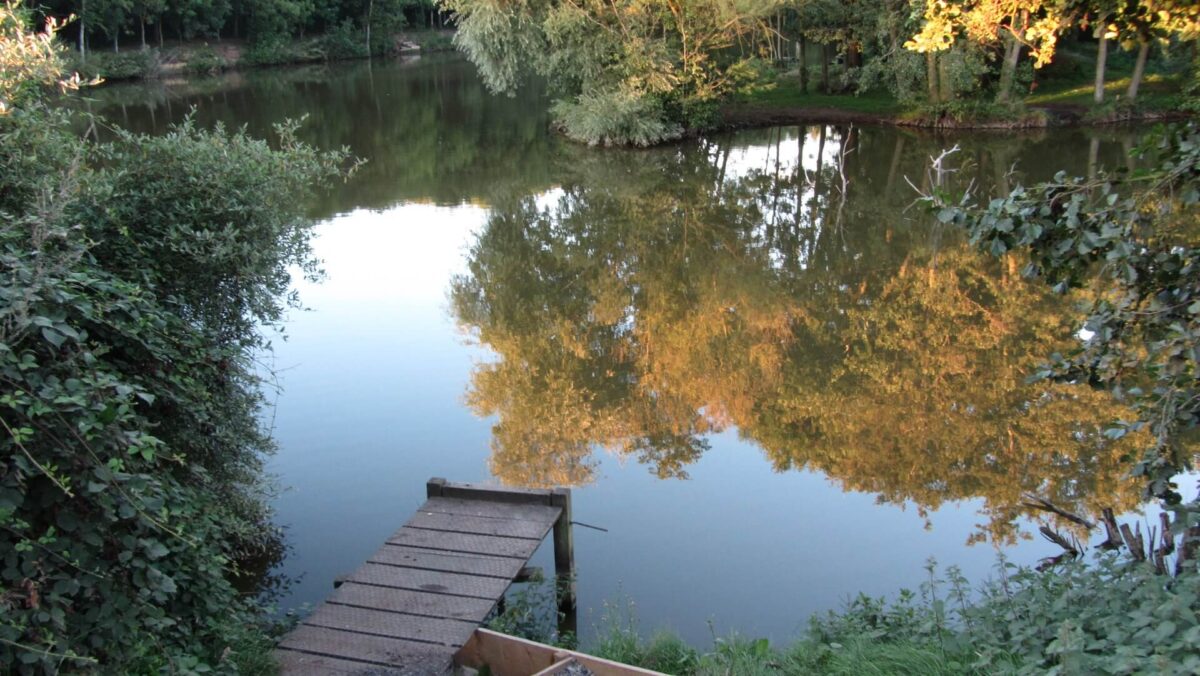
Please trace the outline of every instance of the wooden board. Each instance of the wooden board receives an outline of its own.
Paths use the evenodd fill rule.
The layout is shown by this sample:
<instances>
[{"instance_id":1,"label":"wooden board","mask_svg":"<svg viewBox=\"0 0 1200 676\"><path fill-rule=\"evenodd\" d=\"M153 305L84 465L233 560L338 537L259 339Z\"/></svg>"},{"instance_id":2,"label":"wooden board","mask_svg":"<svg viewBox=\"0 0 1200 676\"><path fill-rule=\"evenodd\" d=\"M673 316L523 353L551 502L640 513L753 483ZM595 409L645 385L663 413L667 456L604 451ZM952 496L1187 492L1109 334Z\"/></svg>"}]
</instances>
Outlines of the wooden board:
<instances>
[{"instance_id":1,"label":"wooden board","mask_svg":"<svg viewBox=\"0 0 1200 676\"><path fill-rule=\"evenodd\" d=\"M439 674L448 672L456 649L448 647L306 625L302 624L283 638L279 645L280 648L335 658L342 660L362 662L371 665L398 668L411 673L424 673Z\"/></svg>"},{"instance_id":2,"label":"wooden board","mask_svg":"<svg viewBox=\"0 0 1200 676\"><path fill-rule=\"evenodd\" d=\"M400 545L386 544L368 558L369 562L398 566L463 573L512 579L518 575L524 563L518 559L413 548Z\"/></svg>"},{"instance_id":3,"label":"wooden board","mask_svg":"<svg viewBox=\"0 0 1200 676\"><path fill-rule=\"evenodd\" d=\"M281 673L323 675L328 674L362 676L370 675L375 676L397 674L401 672L369 663L347 660L321 655L317 655L286 649L278 649L276 655Z\"/></svg>"},{"instance_id":4,"label":"wooden board","mask_svg":"<svg viewBox=\"0 0 1200 676\"><path fill-rule=\"evenodd\" d=\"M388 539L388 543L428 549L466 553L472 553L515 558L526 560L534 553L540 543L535 540L423 530L419 529L401 528Z\"/></svg>"},{"instance_id":5,"label":"wooden board","mask_svg":"<svg viewBox=\"0 0 1200 676\"><path fill-rule=\"evenodd\" d=\"M525 676L545 671L566 660L573 660L588 668L595 676L666 676L659 672L620 663L528 640L502 634L486 629L477 629L465 646L454 656L457 664L477 669L487 666L493 676Z\"/></svg>"},{"instance_id":6,"label":"wooden board","mask_svg":"<svg viewBox=\"0 0 1200 676\"><path fill-rule=\"evenodd\" d=\"M486 599L497 599L504 594L510 584L509 579L409 568L403 568L373 563L366 563L345 580L362 584L396 588Z\"/></svg>"},{"instance_id":7,"label":"wooden board","mask_svg":"<svg viewBox=\"0 0 1200 676\"><path fill-rule=\"evenodd\" d=\"M492 503L529 504L539 504L548 505L552 504L554 491L547 489L531 489L504 487L482 484L451 482L443 481L435 494L433 485L435 480L431 480L427 486L430 498L437 497L457 498L486 501Z\"/></svg>"},{"instance_id":8,"label":"wooden board","mask_svg":"<svg viewBox=\"0 0 1200 676\"><path fill-rule=\"evenodd\" d=\"M407 522L406 527L434 530L531 539L541 541L553 526L553 522L546 523L541 521L511 519L494 517L482 517L427 511L419 511Z\"/></svg>"},{"instance_id":9,"label":"wooden board","mask_svg":"<svg viewBox=\"0 0 1200 676\"><path fill-rule=\"evenodd\" d=\"M324 603L303 621L304 625L330 628L415 641L457 648L464 644L476 627L476 623L459 620L435 618L328 603Z\"/></svg>"},{"instance_id":10,"label":"wooden board","mask_svg":"<svg viewBox=\"0 0 1200 676\"><path fill-rule=\"evenodd\" d=\"M479 623L485 619L495 605L495 601L475 598L373 586L347 582L339 587L329 598L328 602L387 611L402 612L430 617L456 619Z\"/></svg>"},{"instance_id":11,"label":"wooden board","mask_svg":"<svg viewBox=\"0 0 1200 676\"><path fill-rule=\"evenodd\" d=\"M496 503L482 501L441 497L427 499L420 508L420 512L435 512L487 518L499 518L519 520L530 520L552 525L562 510L558 507L538 504L518 504Z\"/></svg>"}]
</instances>

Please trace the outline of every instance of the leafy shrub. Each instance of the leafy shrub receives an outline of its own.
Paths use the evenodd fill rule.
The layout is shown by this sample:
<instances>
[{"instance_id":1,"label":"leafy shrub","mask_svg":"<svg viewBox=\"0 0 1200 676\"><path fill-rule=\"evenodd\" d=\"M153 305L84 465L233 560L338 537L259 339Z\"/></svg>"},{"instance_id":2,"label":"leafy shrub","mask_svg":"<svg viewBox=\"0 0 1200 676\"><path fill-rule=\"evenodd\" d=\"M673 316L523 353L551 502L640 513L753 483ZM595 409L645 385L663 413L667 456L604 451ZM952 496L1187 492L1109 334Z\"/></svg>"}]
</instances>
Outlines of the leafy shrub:
<instances>
[{"instance_id":1,"label":"leafy shrub","mask_svg":"<svg viewBox=\"0 0 1200 676\"><path fill-rule=\"evenodd\" d=\"M1193 606L1200 584L1194 561L1178 578L1157 575L1152 565L1107 553L1090 562L1075 561L1045 573L1000 561L1000 576L974 592L956 568L949 568L942 578L930 562L929 577L917 593L902 591L892 600L859 596L841 610L811 617L807 636L786 649L776 649L766 640L733 636L715 639L711 652L698 654L673 635L661 633L648 642L640 638L630 604L606 607L596 643L588 651L601 657L674 674L718 675L795 674L894 674L929 675L1013 673L1125 674L1129 673L1200 674L1200 617Z\"/></svg>"},{"instance_id":2,"label":"leafy shrub","mask_svg":"<svg viewBox=\"0 0 1200 676\"><path fill-rule=\"evenodd\" d=\"M333 29L326 33L321 39L321 48L328 59L333 60L365 57L367 53L362 38L362 34L349 19L345 19Z\"/></svg>"},{"instance_id":3,"label":"leafy shrub","mask_svg":"<svg viewBox=\"0 0 1200 676\"><path fill-rule=\"evenodd\" d=\"M237 64L245 66L266 66L320 61L325 59L325 54L316 42L296 43L288 43L276 40L256 42L243 52Z\"/></svg>"},{"instance_id":4,"label":"leafy shrub","mask_svg":"<svg viewBox=\"0 0 1200 676\"><path fill-rule=\"evenodd\" d=\"M205 45L192 51L188 56L185 66L187 72L195 74L215 74L227 69L229 65L228 61L214 49Z\"/></svg>"},{"instance_id":5,"label":"leafy shrub","mask_svg":"<svg viewBox=\"0 0 1200 676\"><path fill-rule=\"evenodd\" d=\"M116 53L99 51L89 52L85 59L77 52L71 52L66 64L69 69L85 79L100 78L107 81L115 81L156 77L160 69L159 51L152 49L124 51Z\"/></svg>"},{"instance_id":6,"label":"leafy shrub","mask_svg":"<svg viewBox=\"0 0 1200 676\"><path fill-rule=\"evenodd\" d=\"M1125 673L1200 674L1200 616L1193 605L1200 592L1200 577L1194 568L1174 579L1157 575L1150 564L1126 562L1109 553L1090 564L1075 562L1047 575L1009 565L1000 581L986 586L983 601L967 607L961 616L963 646L975 650L980 667L998 660L1011 660L1021 673L1042 673L1055 668L1064 673Z\"/></svg>"},{"instance_id":7,"label":"leafy shrub","mask_svg":"<svg viewBox=\"0 0 1200 676\"><path fill-rule=\"evenodd\" d=\"M261 463L272 445L258 419L262 402L255 356L264 346L258 325L280 320L291 264L313 270L303 209L309 185L335 175L342 155L324 155L295 142L292 128L280 128L279 150L239 133L200 130L188 122L159 139L120 132L112 144L90 144L76 135L66 114L31 99L0 118L0 459L0 672L98 671L105 673L177 673L248 666L266 649L261 610L230 583L242 560L269 547L277 536L269 521Z\"/></svg>"},{"instance_id":8,"label":"leafy shrub","mask_svg":"<svg viewBox=\"0 0 1200 676\"><path fill-rule=\"evenodd\" d=\"M569 138L593 146L630 145L644 147L680 138L683 132L682 125L667 119L662 103L655 97L618 90L588 91L571 100L561 100L554 103L552 113L561 129Z\"/></svg>"}]
</instances>

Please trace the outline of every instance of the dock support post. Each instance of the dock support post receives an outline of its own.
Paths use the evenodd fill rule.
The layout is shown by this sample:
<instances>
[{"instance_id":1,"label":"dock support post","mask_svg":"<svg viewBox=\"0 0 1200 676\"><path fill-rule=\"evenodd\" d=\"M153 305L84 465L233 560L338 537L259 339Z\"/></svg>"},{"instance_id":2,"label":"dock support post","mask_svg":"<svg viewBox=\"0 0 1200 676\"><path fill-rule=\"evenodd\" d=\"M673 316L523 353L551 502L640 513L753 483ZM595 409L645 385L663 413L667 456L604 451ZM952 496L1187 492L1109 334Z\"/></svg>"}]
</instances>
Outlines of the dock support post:
<instances>
[{"instance_id":1,"label":"dock support post","mask_svg":"<svg viewBox=\"0 0 1200 676\"><path fill-rule=\"evenodd\" d=\"M435 477L427 480L427 498L442 497L443 495L443 488L447 483L447 479Z\"/></svg>"},{"instance_id":2,"label":"dock support post","mask_svg":"<svg viewBox=\"0 0 1200 676\"><path fill-rule=\"evenodd\" d=\"M559 611L564 612L573 612L576 604L576 590L571 505L571 491L565 488L555 488L551 495L551 505L560 507L562 511L553 528L555 567L558 589Z\"/></svg>"}]
</instances>

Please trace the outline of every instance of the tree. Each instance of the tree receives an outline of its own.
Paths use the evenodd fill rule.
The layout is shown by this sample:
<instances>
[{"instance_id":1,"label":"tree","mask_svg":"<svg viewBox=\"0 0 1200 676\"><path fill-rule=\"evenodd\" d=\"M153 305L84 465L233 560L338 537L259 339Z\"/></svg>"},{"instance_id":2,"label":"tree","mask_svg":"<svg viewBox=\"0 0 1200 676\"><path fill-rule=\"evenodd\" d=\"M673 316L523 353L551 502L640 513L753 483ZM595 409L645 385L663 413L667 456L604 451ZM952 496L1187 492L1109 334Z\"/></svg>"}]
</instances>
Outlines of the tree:
<instances>
[{"instance_id":1,"label":"tree","mask_svg":"<svg viewBox=\"0 0 1200 676\"><path fill-rule=\"evenodd\" d=\"M454 13L458 29L454 41L479 68L490 89L503 92L514 89L524 73L533 72L548 77L557 97L555 113L568 135L590 143L631 143L643 145L678 136L684 126L702 127L709 122L713 106L736 85L739 72L733 67L745 59L728 51L739 41L752 35L761 18L772 13L776 3L741 0L588 0L564 3L542 0L505 4L484 0L451 0L444 5Z\"/></svg>"},{"instance_id":2,"label":"tree","mask_svg":"<svg viewBox=\"0 0 1200 676\"><path fill-rule=\"evenodd\" d=\"M961 31L968 39L981 44L1003 43L1005 46L996 98L997 103L1006 103L1010 100L1013 83L1022 48L1030 48L1035 68L1043 66L1053 58L1058 36L1063 26L1063 18L1058 5L1050 1L1000 0L931 0L925 6L925 21L921 30L905 45L908 49L926 54L930 60L930 84L941 74L935 74L933 56L952 47ZM936 99L945 103L944 95Z\"/></svg>"}]
</instances>

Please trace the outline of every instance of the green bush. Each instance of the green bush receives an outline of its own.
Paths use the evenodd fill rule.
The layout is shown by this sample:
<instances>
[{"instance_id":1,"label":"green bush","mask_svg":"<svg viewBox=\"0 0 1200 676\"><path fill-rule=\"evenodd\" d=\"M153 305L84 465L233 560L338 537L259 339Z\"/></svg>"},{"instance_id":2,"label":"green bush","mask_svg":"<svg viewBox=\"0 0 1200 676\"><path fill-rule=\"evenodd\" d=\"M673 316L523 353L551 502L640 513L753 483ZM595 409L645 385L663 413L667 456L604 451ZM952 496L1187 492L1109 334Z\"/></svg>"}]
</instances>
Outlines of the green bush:
<instances>
[{"instance_id":1,"label":"green bush","mask_svg":"<svg viewBox=\"0 0 1200 676\"><path fill-rule=\"evenodd\" d=\"M630 603L622 608L606 605L598 636L588 651L601 657L674 674L700 675L813 674L909 674L913 676L964 674L1130 674L1200 674L1200 617L1193 608L1200 586L1194 563L1176 578L1156 574L1153 566L1107 553L1090 562L1074 562L1045 573L1000 562L999 577L975 592L954 567L941 579L930 563L930 578L917 593L902 591L892 600L859 596L841 610L812 617L807 635L786 649L773 648L766 639L718 638L709 653L699 654L670 633L660 633L647 642L640 637Z\"/></svg>"},{"instance_id":2,"label":"green bush","mask_svg":"<svg viewBox=\"0 0 1200 676\"><path fill-rule=\"evenodd\" d=\"M232 586L241 562L276 545L278 533L270 524L262 464L272 445L259 419L262 403L256 359L265 346L259 326L281 319L292 265L313 271L304 206L310 185L336 175L342 155L324 155L295 142L291 128L281 128L278 149L239 133L204 131L187 122L159 139L120 132L112 143L90 144L77 136L66 113L28 99L0 119L0 458L0 672L190 673L203 670L270 669L260 659L269 644L261 609Z\"/></svg>"},{"instance_id":3,"label":"green bush","mask_svg":"<svg viewBox=\"0 0 1200 676\"><path fill-rule=\"evenodd\" d=\"M114 81L151 78L158 75L161 66L158 51L152 49L123 51L117 53L100 51L89 52L85 59L77 52L71 52L67 65L71 71L86 79L100 78L107 81Z\"/></svg>"},{"instance_id":4,"label":"green bush","mask_svg":"<svg viewBox=\"0 0 1200 676\"><path fill-rule=\"evenodd\" d=\"M349 19L345 19L337 26L321 37L321 47L327 59L334 60L356 58L367 56L367 51L363 41L363 34Z\"/></svg>"},{"instance_id":5,"label":"green bush","mask_svg":"<svg viewBox=\"0 0 1200 676\"><path fill-rule=\"evenodd\" d=\"M244 66L265 66L312 62L324 60L326 56L318 43L314 41L299 43L286 43L282 41L265 41L252 44L250 48L243 52L238 64Z\"/></svg>"},{"instance_id":6,"label":"green bush","mask_svg":"<svg viewBox=\"0 0 1200 676\"><path fill-rule=\"evenodd\" d=\"M185 71L194 74L214 74L226 70L229 66L229 62L214 49L206 45L192 51L188 56L185 66Z\"/></svg>"},{"instance_id":7,"label":"green bush","mask_svg":"<svg viewBox=\"0 0 1200 676\"><path fill-rule=\"evenodd\" d=\"M553 105L552 113L563 132L571 139L594 146L630 145L643 147L680 138L684 128L678 123L668 120L662 104L657 98L618 90L586 92L571 100L559 100Z\"/></svg>"}]
</instances>

